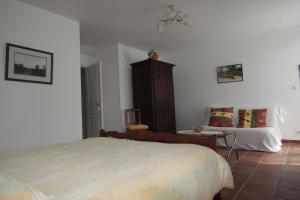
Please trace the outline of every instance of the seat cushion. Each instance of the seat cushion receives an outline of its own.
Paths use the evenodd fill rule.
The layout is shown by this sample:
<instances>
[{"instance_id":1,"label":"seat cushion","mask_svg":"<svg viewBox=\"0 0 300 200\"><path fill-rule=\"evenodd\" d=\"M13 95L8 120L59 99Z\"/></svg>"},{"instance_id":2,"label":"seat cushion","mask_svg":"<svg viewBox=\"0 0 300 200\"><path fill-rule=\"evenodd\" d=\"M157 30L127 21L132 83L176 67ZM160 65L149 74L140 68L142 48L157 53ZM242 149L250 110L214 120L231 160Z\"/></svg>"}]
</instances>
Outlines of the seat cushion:
<instances>
[{"instance_id":1,"label":"seat cushion","mask_svg":"<svg viewBox=\"0 0 300 200\"><path fill-rule=\"evenodd\" d=\"M135 124L131 125L128 125L127 128L129 130L147 130L149 128L148 125L142 124Z\"/></svg>"},{"instance_id":2,"label":"seat cushion","mask_svg":"<svg viewBox=\"0 0 300 200\"><path fill-rule=\"evenodd\" d=\"M239 149L252 150L271 152L277 152L281 150L281 135L279 129L271 127L255 128L246 128L224 127L220 127L204 126L204 130L221 131L228 131L235 132L237 136L237 140L235 145L233 147ZM232 144L234 139L233 135L232 135L227 138L230 145ZM220 139L218 139L218 145L224 146L224 140Z\"/></svg>"},{"instance_id":3,"label":"seat cushion","mask_svg":"<svg viewBox=\"0 0 300 200\"><path fill-rule=\"evenodd\" d=\"M233 118L234 114L233 111L233 107L228 107L226 108L211 108L210 111L210 117L209 126L222 127L233 127Z\"/></svg>"},{"instance_id":4,"label":"seat cushion","mask_svg":"<svg viewBox=\"0 0 300 200\"><path fill-rule=\"evenodd\" d=\"M250 128L265 127L266 125L266 123L267 109L243 109L239 110L239 122L238 127L241 128Z\"/></svg>"}]
</instances>

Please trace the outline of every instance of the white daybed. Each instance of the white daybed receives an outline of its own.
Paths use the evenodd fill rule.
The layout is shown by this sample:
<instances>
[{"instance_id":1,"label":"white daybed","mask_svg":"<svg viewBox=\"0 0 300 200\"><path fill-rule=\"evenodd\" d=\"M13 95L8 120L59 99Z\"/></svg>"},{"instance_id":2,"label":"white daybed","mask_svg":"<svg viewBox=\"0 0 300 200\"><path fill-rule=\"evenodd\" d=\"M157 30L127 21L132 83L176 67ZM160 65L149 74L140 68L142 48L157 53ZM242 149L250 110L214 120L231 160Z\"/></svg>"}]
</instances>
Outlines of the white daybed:
<instances>
[{"instance_id":1,"label":"white daybed","mask_svg":"<svg viewBox=\"0 0 300 200\"><path fill-rule=\"evenodd\" d=\"M281 142L282 136L280 132L279 126L283 121L283 117L281 109L277 106L269 106L263 108L267 108L267 116L266 127L260 128L237 128L238 120L238 110L244 108L234 108L234 127L216 127L208 126L210 117L208 113L210 113L210 108L215 106L210 106L206 115L206 121L204 126L205 130L213 130L215 131L226 130L235 132L237 135L237 141L233 147L238 149L253 150L272 152L277 152L281 150L282 143ZM222 140L218 140L218 145L225 146L224 141ZM233 135L229 139L229 143L232 144L233 140Z\"/></svg>"}]
</instances>

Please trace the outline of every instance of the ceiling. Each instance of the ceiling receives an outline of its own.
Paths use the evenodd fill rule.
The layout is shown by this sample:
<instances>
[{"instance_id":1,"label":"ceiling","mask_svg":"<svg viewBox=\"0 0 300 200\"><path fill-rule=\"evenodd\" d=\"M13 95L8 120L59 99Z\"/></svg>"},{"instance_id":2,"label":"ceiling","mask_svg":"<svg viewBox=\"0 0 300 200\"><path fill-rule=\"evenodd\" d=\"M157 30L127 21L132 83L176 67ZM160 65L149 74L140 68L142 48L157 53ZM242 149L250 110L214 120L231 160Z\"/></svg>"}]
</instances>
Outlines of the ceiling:
<instances>
[{"instance_id":1,"label":"ceiling","mask_svg":"<svg viewBox=\"0 0 300 200\"><path fill-rule=\"evenodd\" d=\"M167 9L167 5L173 2L168 0L59 0L19 0L33 5L69 18L80 21L81 39L82 44L98 48L102 48L112 44L118 42L134 47L146 50L154 48L164 53L191 48L195 48L206 43L247 37L272 31L300 25L300 0L176 0L176 6L189 15L192 23L191 29L180 25L174 25L167 27L163 33L159 33L155 28L155 24L157 20Z\"/></svg>"}]
</instances>

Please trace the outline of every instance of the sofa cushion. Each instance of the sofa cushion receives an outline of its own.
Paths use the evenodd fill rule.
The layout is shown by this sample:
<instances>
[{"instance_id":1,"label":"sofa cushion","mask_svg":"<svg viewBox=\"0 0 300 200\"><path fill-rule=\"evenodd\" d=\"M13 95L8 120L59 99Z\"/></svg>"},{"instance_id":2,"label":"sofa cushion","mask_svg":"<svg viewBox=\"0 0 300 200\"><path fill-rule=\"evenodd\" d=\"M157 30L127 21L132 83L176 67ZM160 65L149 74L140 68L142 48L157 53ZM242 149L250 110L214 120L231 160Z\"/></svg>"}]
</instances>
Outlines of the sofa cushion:
<instances>
[{"instance_id":1,"label":"sofa cushion","mask_svg":"<svg viewBox=\"0 0 300 200\"><path fill-rule=\"evenodd\" d=\"M272 127L281 128L285 120L287 115L286 111L279 106L275 105L259 105L261 106L256 105L248 106L234 105L234 110L233 126L237 128L239 120L238 111L241 109L261 109L266 108L267 110L266 123L266 127ZM210 109L213 108L232 107L233 107L232 105L224 104L212 104L214 105L209 105L204 113L205 113L205 117L201 125L209 126L210 116Z\"/></svg>"},{"instance_id":2,"label":"sofa cushion","mask_svg":"<svg viewBox=\"0 0 300 200\"><path fill-rule=\"evenodd\" d=\"M239 149L254 150L272 152L277 152L281 150L281 144L282 146L281 140L282 138L279 129L271 127L255 128L246 128L224 127L218 127L204 126L204 130L221 131L231 131L236 133L237 134L237 138L236 143L233 148ZM230 135L229 137L228 135L227 141L229 145L233 144L234 140L234 135ZM218 145L225 146L224 139L220 138L218 140Z\"/></svg>"},{"instance_id":3,"label":"sofa cushion","mask_svg":"<svg viewBox=\"0 0 300 200\"><path fill-rule=\"evenodd\" d=\"M267 109L243 109L239 110L239 122L238 127L241 128L248 128L265 127L266 125L266 123Z\"/></svg>"},{"instance_id":4,"label":"sofa cushion","mask_svg":"<svg viewBox=\"0 0 300 200\"><path fill-rule=\"evenodd\" d=\"M210 108L210 119L209 124L210 126L221 127L233 127L233 118L234 114L233 111L233 107L227 107L225 108Z\"/></svg>"},{"instance_id":5,"label":"sofa cushion","mask_svg":"<svg viewBox=\"0 0 300 200\"><path fill-rule=\"evenodd\" d=\"M246 109L267 109L266 122L266 127L277 127L279 128L282 124L286 116L285 117L284 109L283 111L281 107L274 105L276 106L265 105L261 105L263 106L238 106L234 108L234 112L236 113L236 126L238 125L239 119L239 110Z\"/></svg>"}]
</instances>

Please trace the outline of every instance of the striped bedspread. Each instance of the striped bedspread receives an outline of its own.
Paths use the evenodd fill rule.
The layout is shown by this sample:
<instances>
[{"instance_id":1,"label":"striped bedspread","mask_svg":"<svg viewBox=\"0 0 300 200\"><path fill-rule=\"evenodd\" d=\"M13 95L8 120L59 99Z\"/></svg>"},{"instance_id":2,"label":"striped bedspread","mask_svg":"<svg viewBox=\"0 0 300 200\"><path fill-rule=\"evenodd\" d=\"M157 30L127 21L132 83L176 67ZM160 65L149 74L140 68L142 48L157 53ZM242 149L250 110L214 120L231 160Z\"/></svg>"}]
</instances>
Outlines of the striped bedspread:
<instances>
[{"instance_id":1,"label":"striped bedspread","mask_svg":"<svg viewBox=\"0 0 300 200\"><path fill-rule=\"evenodd\" d=\"M187 144L170 144L151 142L141 142L122 139L106 138L100 137L69 143L46 146L20 151L0 153L0 200L5 199L14 192L16 196L24 194L24 199L40 199L75 200L79 199L102 200L210 200L223 187L233 188L233 180L230 168L225 160L212 150L202 146ZM6 175L19 183L23 183L31 189L25 192L18 187L9 187L15 184L3 179ZM34 196L37 192L41 196Z\"/></svg>"}]
</instances>

